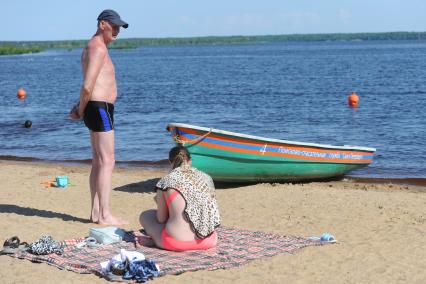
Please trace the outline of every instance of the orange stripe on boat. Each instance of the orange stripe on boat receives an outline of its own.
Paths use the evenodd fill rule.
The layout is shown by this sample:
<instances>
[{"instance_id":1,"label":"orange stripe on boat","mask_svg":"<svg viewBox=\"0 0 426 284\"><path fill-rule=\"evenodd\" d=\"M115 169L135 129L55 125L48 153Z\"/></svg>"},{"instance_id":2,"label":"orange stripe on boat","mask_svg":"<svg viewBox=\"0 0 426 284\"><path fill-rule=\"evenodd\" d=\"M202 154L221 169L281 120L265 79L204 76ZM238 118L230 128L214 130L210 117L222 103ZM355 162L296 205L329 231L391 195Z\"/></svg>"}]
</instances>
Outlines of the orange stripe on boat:
<instances>
[{"instance_id":1,"label":"orange stripe on boat","mask_svg":"<svg viewBox=\"0 0 426 284\"><path fill-rule=\"evenodd\" d=\"M210 139L214 139L232 143L241 144L250 146L263 147L267 145L268 148L274 148L279 149L280 147L284 147L293 150L312 152L322 153L329 154L340 154L343 152L340 150L330 150L318 148L314 146L310 147L304 146L296 146L291 144L272 142L266 141L257 143L244 141L238 139L234 139L213 134L209 134L208 137ZM344 151L350 151L351 155L374 156L374 153L368 152L348 150ZM184 132L194 135L201 136L205 134L205 133L194 131L185 128ZM188 142L192 140L183 135L179 135L180 139ZM209 143L207 142L201 141L201 143ZM176 138L176 135L172 136Z\"/></svg>"},{"instance_id":2,"label":"orange stripe on boat","mask_svg":"<svg viewBox=\"0 0 426 284\"><path fill-rule=\"evenodd\" d=\"M215 139L233 143L236 143L251 146L256 146L263 147L266 143L269 148L276 148L285 147L294 150L304 151L317 152L331 154L335 154L342 153L337 150L330 150L318 148L315 146L310 147L306 146L297 146L290 144L265 141L259 142L249 142L246 140L235 139L221 136L211 133L207 137L211 139ZM200 136L204 135L205 133L191 129L183 128L178 128L183 131L190 134ZM346 150L347 151L351 151L352 154L357 155L372 156L375 154L369 152ZM185 138L189 141L191 139ZM184 138L184 135L180 136Z\"/></svg>"},{"instance_id":3,"label":"orange stripe on boat","mask_svg":"<svg viewBox=\"0 0 426 284\"><path fill-rule=\"evenodd\" d=\"M196 144L211 148L234 152L244 153L265 156L274 156L292 158L301 160L312 161L328 161L344 163L371 163L372 161L368 159L351 159L335 158L315 157L311 157L302 155L282 153L269 152L267 151L262 154L259 153L259 150L252 150L235 147L229 146L220 145L208 142L201 141ZM356 152L339 152L333 151L332 154L346 155L350 154L354 154ZM180 140L187 142L192 140L184 136L180 136ZM309 150L307 151L314 152L311 148L304 148Z\"/></svg>"}]
</instances>

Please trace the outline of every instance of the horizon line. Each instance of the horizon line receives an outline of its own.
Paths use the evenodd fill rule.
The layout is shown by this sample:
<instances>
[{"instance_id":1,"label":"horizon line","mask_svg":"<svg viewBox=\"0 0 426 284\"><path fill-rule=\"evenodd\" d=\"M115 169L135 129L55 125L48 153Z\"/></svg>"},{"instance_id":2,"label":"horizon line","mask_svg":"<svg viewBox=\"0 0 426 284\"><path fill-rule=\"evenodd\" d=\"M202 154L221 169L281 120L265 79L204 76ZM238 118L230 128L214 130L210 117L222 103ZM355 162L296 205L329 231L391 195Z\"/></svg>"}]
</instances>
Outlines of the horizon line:
<instances>
[{"instance_id":1,"label":"horizon line","mask_svg":"<svg viewBox=\"0 0 426 284\"><path fill-rule=\"evenodd\" d=\"M426 31L388 31L386 32L340 32L318 33L300 33L278 34L260 34L246 35L242 34L226 35L213 35L191 36L176 36L154 37L120 37L117 41L123 40L138 39L160 40L163 39L185 39L208 38L221 38L244 37L257 37L280 36L299 36L322 35L346 35L369 34L383 34L406 33L408 34L413 33L426 33ZM1 40L0 43L6 43L29 42L44 42L67 41L84 41L92 37L81 39L73 39L39 40Z\"/></svg>"}]
</instances>

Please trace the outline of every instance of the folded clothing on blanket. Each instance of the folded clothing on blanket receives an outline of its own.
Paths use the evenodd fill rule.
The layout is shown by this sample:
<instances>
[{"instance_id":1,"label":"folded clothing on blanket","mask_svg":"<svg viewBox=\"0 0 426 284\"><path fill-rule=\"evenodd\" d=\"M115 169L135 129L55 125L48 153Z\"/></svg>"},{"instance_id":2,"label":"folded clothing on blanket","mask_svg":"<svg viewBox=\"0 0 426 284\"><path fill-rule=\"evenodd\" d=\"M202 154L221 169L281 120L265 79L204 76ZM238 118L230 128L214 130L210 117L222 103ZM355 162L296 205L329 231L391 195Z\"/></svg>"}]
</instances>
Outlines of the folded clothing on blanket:
<instances>
[{"instance_id":1,"label":"folded clothing on blanket","mask_svg":"<svg viewBox=\"0 0 426 284\"><path fill-rule=\"evenodd\" d=\"M148 260L144 259L146 260L134 261L130 262L129 265L128 270L124 273L123 278L123 279L128 280L135 280L138 282L145 282L150 279L152 279L159 276L160 272L158 265L152 260Z\"/></svg>"},{"instance_id":2,"label":"folded clothing on blanket","mask_svg":"<svg viewBox=\"0 0 426 284\"><path fill-rule=\"evenodd\" d=\"M152 260L146 260L144 254L136 251L128 251L124 249L121 249L119 254L112 257L111 260L107 261L101 263L101 272L104 276L108 276L109 279L115 279L119 276L126 280L135 280L138 282L145 282L150 279L154 277L158 277L160 273L160 270L157 264ZM114 275L109 275L112 273Z\"/></svg>"},{"instance_id":3,"label":"folded clothing on blanket","mask_svg":"<svg viewBox=\"0 0 426 284\"><path fill-rule=\"evenodd\" d=\"M38 255L44 255L54 253L58 254L62 254L63 252L63 246L58 242L57 242L50 236L43 235L40 239L30 244L27 251L33 254Z\"/></svg>"}]
</instances>

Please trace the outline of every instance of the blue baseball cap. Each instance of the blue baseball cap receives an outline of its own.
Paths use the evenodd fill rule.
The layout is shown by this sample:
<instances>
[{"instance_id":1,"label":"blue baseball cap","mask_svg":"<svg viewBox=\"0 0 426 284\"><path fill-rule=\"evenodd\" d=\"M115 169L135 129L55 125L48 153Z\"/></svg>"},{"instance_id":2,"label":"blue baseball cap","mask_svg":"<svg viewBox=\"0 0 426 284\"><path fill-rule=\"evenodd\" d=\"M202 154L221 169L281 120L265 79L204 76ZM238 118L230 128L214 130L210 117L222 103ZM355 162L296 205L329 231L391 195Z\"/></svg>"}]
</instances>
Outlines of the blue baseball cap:
<instances>
[{"instance_id":1,"label":"blue baseball cap","mask_svg":"<svg viewBox=\"0 0 426 284\"><path fill-rule=\"evenodd\" d=\"M101 12L97 19L99 21L104 20L109 22L117 26L120 26L124 28L128 28L128 23L127 23L121 19L120 15L115 11L110 9L108 9Z\"/></svg>"}]
</instances>

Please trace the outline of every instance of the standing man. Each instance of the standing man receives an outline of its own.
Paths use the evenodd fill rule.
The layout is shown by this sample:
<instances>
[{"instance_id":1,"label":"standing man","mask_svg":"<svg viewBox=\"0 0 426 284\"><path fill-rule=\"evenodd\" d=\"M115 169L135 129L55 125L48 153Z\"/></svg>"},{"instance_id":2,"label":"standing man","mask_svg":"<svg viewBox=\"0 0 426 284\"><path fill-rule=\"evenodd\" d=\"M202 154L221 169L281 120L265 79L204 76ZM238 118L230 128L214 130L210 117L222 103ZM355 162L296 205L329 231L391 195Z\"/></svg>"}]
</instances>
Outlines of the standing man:
<instances>
[{"instance_id":1,"label":"standing man","mask_svg":"<svg viewBox=\"0 0 426 284\"><path fill-rule=\"evenodd\" d=\"M107 45L116 40L120 30L120 27L127 28L128 24L121 19L118 13L112 10L104 10L97 18L98 22L96 34L90 40L82 53L81 59L83 78L83 83L80 92L80 102L71 110L70 118L74 120L84 120L85 125L89 128L90 132L92 152L92 167L90 175L91 207L90 221L105 225L118 225L127 224L128 222L118 217L112 215L109 205L110 201L112 173L115 165L114 148L114 105L117 95L117 87L114 66L109 55Z\"/></svg>"}]
</instances>

